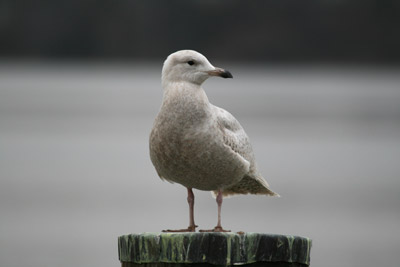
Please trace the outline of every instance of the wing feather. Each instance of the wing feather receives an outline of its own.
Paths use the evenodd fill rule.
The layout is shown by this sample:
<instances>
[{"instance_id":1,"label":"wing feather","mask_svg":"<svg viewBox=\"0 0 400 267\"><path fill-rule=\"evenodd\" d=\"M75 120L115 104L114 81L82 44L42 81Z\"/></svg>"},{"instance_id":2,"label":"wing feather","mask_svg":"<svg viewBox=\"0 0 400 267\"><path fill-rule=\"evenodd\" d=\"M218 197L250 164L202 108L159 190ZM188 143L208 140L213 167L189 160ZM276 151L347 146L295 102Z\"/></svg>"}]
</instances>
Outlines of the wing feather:
<instances>
[{"instance_id":1,"label":"wing feather","mask_svg":"<svg viewBox=\"0 0 400 267\"><path fill-rule=\"evenodd\" d=\"M280 196L270 189L268 184L258 171L256 165L253 150L249 138L243 128L235 117L227 111L221 108L214 106L215 112L217 115L217 120L223 135L223 139L225 144L249 162L250 166L249 173L245 175L241 181L231 187L224 189L224 196L239 194L262 194L274 196Z\"/></svg>"},{"instance_id":2,"label":"wing feather","mask_svg":"<svg viewBox=\"0 0 400 267\"><path fill-rule=\"evenodd\" d=\"M216 117L217 115L217 120L220 130L222 131L224 143L228 146L235 152L237 153L248 161L249 161L251 165L254 165L254 157L252 148L250 142L249 138L240 124L236 118L227 111L221 108L214 106Z\"/></svg>"}]
</instances>

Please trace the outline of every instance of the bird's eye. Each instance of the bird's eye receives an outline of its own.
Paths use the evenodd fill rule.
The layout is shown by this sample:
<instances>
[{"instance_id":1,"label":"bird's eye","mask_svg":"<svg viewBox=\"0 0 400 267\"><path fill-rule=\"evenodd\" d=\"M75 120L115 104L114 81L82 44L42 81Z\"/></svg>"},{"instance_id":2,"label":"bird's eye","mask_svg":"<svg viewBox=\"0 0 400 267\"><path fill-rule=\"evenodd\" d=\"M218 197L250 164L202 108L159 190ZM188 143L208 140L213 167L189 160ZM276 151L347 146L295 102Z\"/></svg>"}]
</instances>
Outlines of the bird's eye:
<instances>
[{"instance_id":1,"label":"bird's eye","mask_svg":"<svg viewBox=\"0 0 400 267\"><path fill-rule=\"evenodd\" d=\"M195 62L191 60L187 62L189 65L194 65L195 63Z\"/></svg>"}]
</instances>

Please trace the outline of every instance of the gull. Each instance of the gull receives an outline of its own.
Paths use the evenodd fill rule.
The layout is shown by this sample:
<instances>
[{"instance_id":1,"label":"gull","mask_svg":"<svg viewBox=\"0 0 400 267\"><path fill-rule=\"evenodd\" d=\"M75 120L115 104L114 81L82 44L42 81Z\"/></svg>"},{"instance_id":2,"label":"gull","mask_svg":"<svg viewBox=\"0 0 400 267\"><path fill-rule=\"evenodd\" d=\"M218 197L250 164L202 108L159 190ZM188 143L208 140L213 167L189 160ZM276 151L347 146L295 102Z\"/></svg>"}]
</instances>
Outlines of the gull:
<instances>
[{"instance_id":1,"label":"gull","mask_svg":"<svg viewBox=\"0 0 400 267\"><path fill-rule=\"evenodd\" d=\"M163 65L162 74L163 100L158 114L155 119L149 140L150 158L160 178L173 183L178 183L187 188L189 209L189 225L187 229L171 230L163 230L167 232L195 232L196 225L194 219L194 198L193 189L211 191L215 194L218 207L218 215L217 226L213 229L199 231L222 232L229 232L221 226L221 209L223 197L238 194L254 194L274 196L280 196L271 190L268 184L257 169L254 154L248 137L241 125L229 112L210 103L202 85L209 77L234 78L230 72L221 68L214 67L202 54L192 50L180 50L168 56Z\"/></svg>"}]
</instances>

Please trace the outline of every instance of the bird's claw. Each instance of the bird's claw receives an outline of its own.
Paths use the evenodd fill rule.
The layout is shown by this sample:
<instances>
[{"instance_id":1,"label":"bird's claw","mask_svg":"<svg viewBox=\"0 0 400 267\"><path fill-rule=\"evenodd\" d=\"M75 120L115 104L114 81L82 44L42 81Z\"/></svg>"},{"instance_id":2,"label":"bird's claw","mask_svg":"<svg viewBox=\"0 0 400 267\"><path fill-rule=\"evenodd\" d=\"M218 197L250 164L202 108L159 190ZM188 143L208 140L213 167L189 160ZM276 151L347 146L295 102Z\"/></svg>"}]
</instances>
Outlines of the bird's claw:
<instances>
[{"instance_id":1,"label":"bird's claw","mask_svg":"<svg viewBox=\"0 0 400 267\"><path fill-rule=\"evenodd\" d=\"M217 226L213 229L207 230L199 230L199 232L231 232L231 230L224 230L221 226Z\"/></svg>"},{"instance_id":2,"label":"bird's claw","mask_svg":"<svg viewBox=\"0 0 400 267\"><path fill-rule=\"evenodd\" d=\"M176 232L193 232L197 231L194 229L199 226L196 225L192 225L194 226L190 226L186 229L170 230L172 229L162 230L162 232L173 232L171 233Z\"/></svg>"}]
</instances>

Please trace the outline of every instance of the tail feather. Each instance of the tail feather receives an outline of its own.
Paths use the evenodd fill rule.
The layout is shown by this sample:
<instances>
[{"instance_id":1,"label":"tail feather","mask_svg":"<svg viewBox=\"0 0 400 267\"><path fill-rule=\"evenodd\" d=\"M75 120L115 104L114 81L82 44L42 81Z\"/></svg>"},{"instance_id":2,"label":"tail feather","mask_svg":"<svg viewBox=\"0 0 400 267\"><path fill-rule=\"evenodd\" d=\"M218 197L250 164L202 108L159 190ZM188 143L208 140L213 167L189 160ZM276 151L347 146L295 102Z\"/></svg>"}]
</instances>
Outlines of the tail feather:
<instances>
[{"instance_id":1,"label":"tail feather","mask_svg":"<svg viewBox=\"0 0 400 267\"><path fill-rule=\"evenodd\" d=\"M279 197L279 194L278 194L274 192L270 189L268 183L261 176L255 177L253 177L246 175L241 181L234 185L224 189L223 192L223 196L230 196L238 194L251 194L264 195L275 196ZM214 194L218 193L214 190Z\"/></svg>"}]
</instances>

